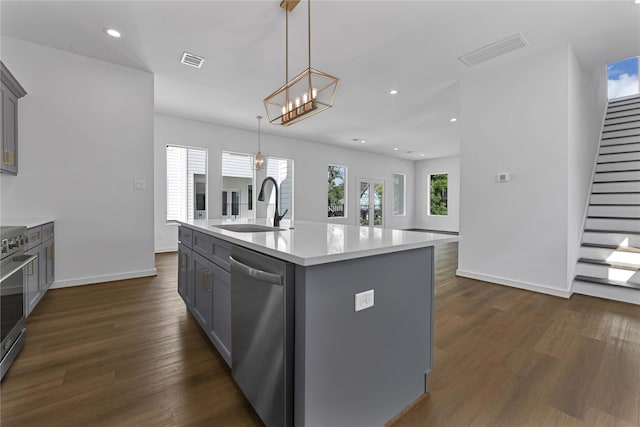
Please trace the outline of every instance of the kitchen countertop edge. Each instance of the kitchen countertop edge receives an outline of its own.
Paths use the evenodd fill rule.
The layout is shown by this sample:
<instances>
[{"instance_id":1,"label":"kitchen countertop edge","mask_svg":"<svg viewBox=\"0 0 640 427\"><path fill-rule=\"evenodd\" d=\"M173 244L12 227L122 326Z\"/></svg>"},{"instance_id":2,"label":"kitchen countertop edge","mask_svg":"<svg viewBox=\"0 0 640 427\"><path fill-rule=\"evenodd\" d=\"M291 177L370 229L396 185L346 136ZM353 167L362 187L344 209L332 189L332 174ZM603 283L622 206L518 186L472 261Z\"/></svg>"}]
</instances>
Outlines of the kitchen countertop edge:
<instances>
[{"instance_id":1,"label":"kitchen countertop edge","mask_svg":"<svg viewBox=\"0 0 640 427\"><path fill-rule=\"evenodd\" d=\"M264 244L250 241L255 235L265 234L264 232L248 233L240 233L214 227L217 225L234 224L242 223L246 224L271 225L268 221L251 221L237 222L209 219L211 220L175 221L179 224L231 243L293 263L304 267L391 253L422 248L460 241L458 236L433 233L425 233L418 231L395 230L422 236L418 240L396 244L381 242L381 246L357 248L352 248L348 250L336 253L322 253L310 255L299 255L290 251L282 251ZM295 229L288 229L288 223L283 227L282 232L295 234L297 230L304 230L305 226L313 225L317 227L325 223L306 221L295 221ZM364 227L329 223L328 225L337 226L342 226L353 231Z\"/></svg>"}]
</instances>

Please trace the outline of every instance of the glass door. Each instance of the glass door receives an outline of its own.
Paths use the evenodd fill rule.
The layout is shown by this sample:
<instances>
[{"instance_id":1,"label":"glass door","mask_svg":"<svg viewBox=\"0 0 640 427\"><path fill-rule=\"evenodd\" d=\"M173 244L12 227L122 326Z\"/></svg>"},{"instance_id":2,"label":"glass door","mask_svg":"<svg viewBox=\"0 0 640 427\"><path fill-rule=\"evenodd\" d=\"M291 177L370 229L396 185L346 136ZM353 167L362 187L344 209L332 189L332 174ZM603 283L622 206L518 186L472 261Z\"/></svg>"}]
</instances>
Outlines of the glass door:
<instances>
[{"instance_id":1,"label":"glass door","mask_svg":"<svg viewBox=\"0 0 640 427\"><path fill-rule=\"evenodd\" d=\"M384 225L383 218L383 206L384 184L382 181L368 180L359 180L359 224L362 226L374 226L381 227Z\"/></svg>"}]
</instances>

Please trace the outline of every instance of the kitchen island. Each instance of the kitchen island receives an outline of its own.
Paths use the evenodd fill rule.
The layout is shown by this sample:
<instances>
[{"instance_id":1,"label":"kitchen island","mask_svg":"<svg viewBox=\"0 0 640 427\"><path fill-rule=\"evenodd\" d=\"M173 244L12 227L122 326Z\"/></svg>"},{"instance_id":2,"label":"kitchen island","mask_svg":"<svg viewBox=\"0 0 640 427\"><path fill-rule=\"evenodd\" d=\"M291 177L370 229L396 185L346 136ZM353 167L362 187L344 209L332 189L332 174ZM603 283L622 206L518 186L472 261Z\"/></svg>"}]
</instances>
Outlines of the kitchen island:
<instances>
[{"instance_id":1,"label":"kitchen island","mask_svg":"<svg viewBox=\"0 0 640 427\"><path fill-rule=\"evenodd\" d=\"M272 369L286 378L285 420L281 425L302 427L329 426L381 426L428 390L428 374L433 364L433 317L434 245L457 241L457 236L301 221L283 221L277 230L253 231L248 226L243 232L220 228L237 222L217 220L194 220L180 223L180 257L179 292L238 380L239 361L233 337L239 337L232 307L236 310L251 298L245 294L242 299L229 288L238 285L237 273L232 269L234 253L257 253L283 261L290 266L289 282L291 303L284 304L286 313L282 314L289 336L284 342L282 352L292 371ZM254 398L247 396L267 425L274 424L263 416ZM268 227L272 223L263 220L250 223ZM256 330L254 341L268 332ZM211 262L204 267L198 267L205 257ZM189 288L188 274L194 278ZM360 298L355 295L370 291ZM212 295L207 301L202 295Z\"/></svg>"}]
</instances>

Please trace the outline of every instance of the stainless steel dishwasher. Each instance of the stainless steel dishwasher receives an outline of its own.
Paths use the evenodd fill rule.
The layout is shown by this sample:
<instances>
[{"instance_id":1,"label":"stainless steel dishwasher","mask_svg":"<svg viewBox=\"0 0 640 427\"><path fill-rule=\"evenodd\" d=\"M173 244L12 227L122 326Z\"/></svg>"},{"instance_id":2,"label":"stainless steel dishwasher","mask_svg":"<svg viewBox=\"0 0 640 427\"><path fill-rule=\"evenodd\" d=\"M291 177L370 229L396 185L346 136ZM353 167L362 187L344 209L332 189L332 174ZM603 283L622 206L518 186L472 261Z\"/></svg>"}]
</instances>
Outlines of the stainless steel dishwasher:
<instances>
[{"instance_id":1,"label":"stainless steel dishwasher","mask_svg":"<svg viewBox=\"0 0 640 427\"><path fill-rule=\"evenodd\" d=\"M294 265L290 263L233 245L230 258L231 266L232 376L267 427L293 427L293 319Z\"/></svg>"}]
</instances>

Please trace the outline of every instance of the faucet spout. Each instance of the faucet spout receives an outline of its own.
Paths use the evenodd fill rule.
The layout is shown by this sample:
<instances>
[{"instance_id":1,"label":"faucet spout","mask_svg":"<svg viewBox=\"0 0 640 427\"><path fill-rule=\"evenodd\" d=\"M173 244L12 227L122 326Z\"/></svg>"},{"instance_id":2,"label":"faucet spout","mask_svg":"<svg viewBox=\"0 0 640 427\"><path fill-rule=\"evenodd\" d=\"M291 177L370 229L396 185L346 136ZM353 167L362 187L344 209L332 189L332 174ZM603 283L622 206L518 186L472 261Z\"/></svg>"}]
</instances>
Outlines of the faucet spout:
<instances>
[{"instance_id":1,"label":"faucet spout","mask_svg":"<svg viewBox=\"0 0 640 427\"><path fill-rule=\"evenodd\" d=\"M279 190L277 182L273 177L267 176L263 181L261 187L260 192L258 196L258 201L265 201L264 191L265 185L269 180L272 184L275 190L275 209L273 222L273 226L277 228L280 224L280 220L287 214L288 210L287 208L281 216L279 213Z\"/></svg>"}]
</instances>

